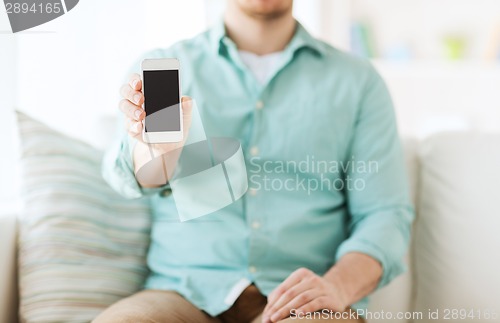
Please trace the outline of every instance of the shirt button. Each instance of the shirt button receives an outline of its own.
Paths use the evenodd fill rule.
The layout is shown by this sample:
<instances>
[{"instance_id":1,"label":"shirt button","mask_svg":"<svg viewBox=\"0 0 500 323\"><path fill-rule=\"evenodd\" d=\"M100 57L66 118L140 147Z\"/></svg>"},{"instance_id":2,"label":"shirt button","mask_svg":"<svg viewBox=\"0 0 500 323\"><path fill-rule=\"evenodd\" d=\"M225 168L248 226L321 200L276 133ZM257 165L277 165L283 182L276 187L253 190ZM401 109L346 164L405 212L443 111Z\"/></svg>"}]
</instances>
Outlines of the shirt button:
<instances>
[{"instance_id":1,"label":"shirt button","mask_svg":"<svg viewBox=\"0 0 500 323\"><path fill-rule=\"evenodd\" d=\"M250 153L253 157L254 156L258 155L259 151L258 147L254 146L252 148L251 146Z\"/></svg>"},{"instance_id":2,"label":"shirt button","mask_svg":"<svg viewBox=\"0 0 500 323\"><path fill-rule=\"evenodd\" d=\"M252 196L256 196L257 194L257 190L255 188L251 188L248 190L250 195Z\"/></svg>"},{"instance_id":3,"label":"shirt button","mask_svg":"<svg viewBox=\"0 0 500 323\"><path fill-rule=\"evenodd\" d=\"M256 221L255 220L252 224L252 228L255 229L259 229L261 225L260 222Z\"/></svg>"},{"instance_id":4,"label":"shirt button","mask_svg":"<svg viewBox=\"0 0 500 323\"><path fill-rule=\"evenodd\" d=\"M167 188L163 190L160 193L161 196L163 197L167 197L171 195L172 194L172 190L169 188Z\"/></svg>"},{"instance_id":5,"label":"shirt button","mask_svg":"<svg viewBox=\"0 0 500 323\"><path fill-rule=\"evenodd\" d=\"M257 110L261 110L264 106L264 102L260 100L256 102L256 108Z\"/></svg>"},{"instance_id":6,"label":"shirt button","mask_svg":"<svg viewBox=\"0 0 500 323\"><path fill-rule=\"evenodd\" d=\"M258 269L254 266L250 266L248 269L250 273L255 273L257 270Z\"/></svg>"}]
</instances>

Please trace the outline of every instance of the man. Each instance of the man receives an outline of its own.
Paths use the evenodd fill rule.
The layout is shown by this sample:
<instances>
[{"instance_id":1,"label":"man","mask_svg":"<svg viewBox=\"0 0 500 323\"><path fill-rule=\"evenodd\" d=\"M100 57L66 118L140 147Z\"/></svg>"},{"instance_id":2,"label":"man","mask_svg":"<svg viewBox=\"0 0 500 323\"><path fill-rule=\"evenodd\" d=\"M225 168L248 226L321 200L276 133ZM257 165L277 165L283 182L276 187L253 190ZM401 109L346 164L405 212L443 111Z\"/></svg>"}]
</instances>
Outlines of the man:
<instances>
[{"instance_id":1,"label":"man","mask_svg":"<svg viewBox=\"0 0 500 323\"><path fill-rule=\"evenodd\" d=\"M125 115L128 135L105 159L103 173L110 185L126 196L133 198L150 195L153 208L152 239L147 261L151 271L144 290L113 305L98 317L95 322L282 322L312 318L319 321L364 322L354 311L367 306L366 296L404 271L402 260L407 247L413 214L408 195L401 150L391 101L384 83L369 63L337 50L312 37L292 17L292 0L229 0L222 24L190 40L147 54L147 58L178 57L182 66L182 91L195 99L208 135L238 138L241 143L250 176L250 190L242 199L201 219L180 223L169 187L147 187L146 183L138 183L133 174L150 159L150 148L159 153L176 149L180 144L145 145L141 140L142 122L145 116L141 106L144 99L140 77L136 73L123 88L120 108ZM185 128L190 126L191 106L188 98L183 97ZM269 187L263 178L286 185ZM286 167L302 163L309 167Z\"/></svg>"}]
</instances>

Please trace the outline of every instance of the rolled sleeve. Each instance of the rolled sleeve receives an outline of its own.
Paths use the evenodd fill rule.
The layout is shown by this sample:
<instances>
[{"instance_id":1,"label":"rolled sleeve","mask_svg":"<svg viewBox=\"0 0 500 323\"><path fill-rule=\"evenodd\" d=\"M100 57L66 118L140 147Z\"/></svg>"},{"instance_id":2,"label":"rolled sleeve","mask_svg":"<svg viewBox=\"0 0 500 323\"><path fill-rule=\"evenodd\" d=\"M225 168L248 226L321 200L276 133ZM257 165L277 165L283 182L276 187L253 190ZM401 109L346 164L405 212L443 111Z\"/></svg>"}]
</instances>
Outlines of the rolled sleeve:
<instances>
[{"instance_id":1,"label":"rolled sleeve","mask_svg":"<svg viewBox=\"0 0 500 323\"><path fill-rule=\"evenodd\" d=\"M374 69L370 67L370 72L366 82L360 103L351 143L349 158L355 167L349 167L344 178L354 183L353 188L347 190L348 209L350 214L349 233L349 238L340 245L336 255L337 260L347 253L354 252L364 253L379 261L383 268L383 274L378 287L384 286L407 269L403 260L407 251L410 238L411 226L414 216L413 208L410 201L403 155L397 129L393 106L389 93L382 79Z\"/></svg>"},{"instance_id":2,"label":"rolled sleeve","mask_svg":"<svg viewBox=\"0 0 500 323\"><path fill-rule=\"evenodd\" d=\"M347 253L356 252L365 254L377 260L382 266L383 270L383 274L378 284L378 288L385 286L389 283L396 277L406 271L406 266L403 261L403 258L407 249L408 241L410 234L408 227L412 217L412 209L408 207L402 207L398 209L389 209L364 215L354 227L351 234L350 238L343 243L339 248L337 252L337 260Z\"/></svg>"}]
</instances>

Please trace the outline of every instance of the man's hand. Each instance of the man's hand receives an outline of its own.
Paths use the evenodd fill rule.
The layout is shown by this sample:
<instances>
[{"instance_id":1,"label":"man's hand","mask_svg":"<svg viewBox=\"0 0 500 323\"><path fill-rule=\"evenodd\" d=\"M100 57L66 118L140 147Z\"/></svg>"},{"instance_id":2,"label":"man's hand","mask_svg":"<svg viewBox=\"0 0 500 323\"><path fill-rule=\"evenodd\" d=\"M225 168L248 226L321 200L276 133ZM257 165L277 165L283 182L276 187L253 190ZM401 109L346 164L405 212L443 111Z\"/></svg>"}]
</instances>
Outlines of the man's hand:
<instances>
[{"instance_id":1,"label":"man's hand","mask_svg":"<svg viewBox=\"0 0 500 323\"><path fill-rule=\"evenodd\" d=\"M130 136L137 139L142 142L143 121L145 117L145 112L142 107L144 100L144 96L142 92L142 80L138 74L132 74L129 80L129 83L125 84L121 87L120 92L122 99L119 104L120 111L125 115L125 127ZM192 106L190 97L184 96L182 97L183 117L183 126L185 132L190 129L191 119L191 110ZM174 149L179 147L179 143L168 143L166 144L157 144L154 146L165 146L162 148L167 148L174 145Z\"/></svg>"},{"instance_id":2,"label":"man's hand","mask_svg":"<svg viewBox=\"0 0 500 323\"><path fill-rule=\"evenodd\" d=\"M349 306L347 297L339 284L335 284L309 270L304 268L300 268L294 272L268 296L268 303L263 312L263 323L277 322L290 316L290 312L293 310L297 313L304 313L313 312L325 309L342 312Z\"/></svg>"},{"instance_id":3,"label":"man's hand","mask_svg":"<svg viewBox=\"0 0 500 323\"><path fill-rule=\"evenodd\" d=\"M183 120L183 140L180 142L172 143L150 144L144 142L142 136L143 126L143 122L146 115L142 107L145 99L142 90L142 82L141 77L137 74L132 74L128 83L121 87L120 92L122 99L119 104L119 108L125 116L125 126L126 130L131 137L139 140L135 146L133 157L135 174L143 166L155 158L171 151L178 151L184 144L190 129L192 117L192 102L190 97L182 96ZM164 183L168 181L168 174L164 174L165 165L161 163L150 164L152 169L147 173L150 173L152 178L155 178ZM178 153L169 157L172 160L163 161L167 166L167 170L172 170L175 166ZM139 183L144 187L154 187L159 185L148 183Z\"/></svg>"},{"instance_id":4,"label":"man's hand","mask_svg":"<svg viewBox=\"0 0 500 323\"><path fill-rule=\"evenodd\" d=\"M378 284L383 273L382 265L372 257L358 252L346 253L322 278L306 268L299 269L294 272L268 296L268 303L263 313L263 323L276 322L289 316L292 309L297 313L304 313L313 312L325 309L337 312L346 311L349 306L372 292Z\"/></svg>"}]
</instances>

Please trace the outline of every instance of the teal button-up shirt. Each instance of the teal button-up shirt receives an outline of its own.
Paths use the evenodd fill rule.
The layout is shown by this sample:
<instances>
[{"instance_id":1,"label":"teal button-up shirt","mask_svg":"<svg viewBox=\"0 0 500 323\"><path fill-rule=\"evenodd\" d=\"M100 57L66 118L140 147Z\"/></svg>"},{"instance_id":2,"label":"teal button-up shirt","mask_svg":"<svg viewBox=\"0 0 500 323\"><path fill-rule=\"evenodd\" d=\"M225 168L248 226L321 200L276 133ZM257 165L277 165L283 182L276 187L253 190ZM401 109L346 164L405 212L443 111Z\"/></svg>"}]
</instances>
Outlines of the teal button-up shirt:
<instances>
[{"instance_id":1,"label":"teal button-up shirt","mask_svg":"<svg viewBox=\"0 0 500 323\"><path fill-rule=\"evenodd\" d=\"M145 287L177 291L196 306L214 316L228 309L242 290L253 282L266 296L295 270L303 266L322 276L343 255L350 252L360 252L371 256L382 264L384 274L378 286L383 286L405 270L403 259L409 240L413 215L392 103L384 82L368 62L340 51L312 37L300 24L267 84L260 84L240 59L236 46L225 34L222 24L192 39L180 42L169 48L152 51L143 58L177 57L181 63L182 92L196 100L207 136L236 138L240 141L245 157L250 188L244 197L217 212L186 222L180 222L172 195L162 194L162 189L142 189L136 182L130 153L133 143L124 133L122 142L107 153L103 165L103 175L110 185L127 197L134 198L149 196L153 207L153 222L148 260L151 271ZM365 299L352 306L358 309L367 305Z\"/></svg>"}]
</instances>

